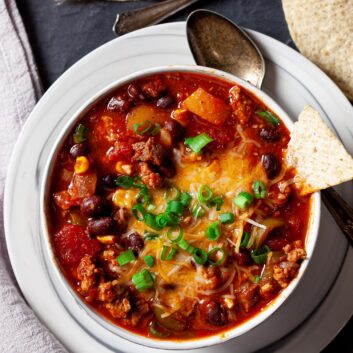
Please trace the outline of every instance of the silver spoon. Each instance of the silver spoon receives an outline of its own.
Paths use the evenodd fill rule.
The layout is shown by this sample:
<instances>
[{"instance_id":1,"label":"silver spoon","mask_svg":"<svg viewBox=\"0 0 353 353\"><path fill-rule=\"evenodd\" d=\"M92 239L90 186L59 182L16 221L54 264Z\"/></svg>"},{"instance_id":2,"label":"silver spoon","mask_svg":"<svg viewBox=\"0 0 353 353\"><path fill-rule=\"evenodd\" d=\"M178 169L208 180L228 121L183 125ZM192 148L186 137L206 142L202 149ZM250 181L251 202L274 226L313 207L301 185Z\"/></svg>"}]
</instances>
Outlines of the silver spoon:
<instances>
[{"instance_id":1,"label":"silver spoon","mask_svg":"<svg viewBox=\"0 0 353 353\"><path fill-rule=\"evenodd\" d=\"M239 27L224 17L208 10L196 10L190 14L187 20L187 38L196 63L200 65L218 69L231 73L251 83L260 89L265 73L265 63L260 51L248 35Z\"/></svg>"},{"instance_id":2,"label":"silver spoon","mask_svg":"<svg viewBox=\"0 0 353 353\"><path fill-rule=\"evenodd\" d=\"M195 60L198 65L214 68L230 73L249 82L260 89L265 73L265 64L262 54L254 43L242 29L224 17L207 10L196 10L190 14L187 20L187 36L188 42ZM353 247L353 210L332 187L322 191L322 200L340 228Z\"/></svg>"},{"instance_id":3,"label":"silver spoon","mask_svg":"<svg viewBox=\"0 0 353 353\"><path fill-rule=\"evenodd\" d=\"M168 17L189 6L195 3L200 0L165 0L165 1L150 6L128 11L117 14L117 17L113 27L113 31L119 36L133 31L148 26L158 23L162 21Z\"/></svg>"}]
</instances>

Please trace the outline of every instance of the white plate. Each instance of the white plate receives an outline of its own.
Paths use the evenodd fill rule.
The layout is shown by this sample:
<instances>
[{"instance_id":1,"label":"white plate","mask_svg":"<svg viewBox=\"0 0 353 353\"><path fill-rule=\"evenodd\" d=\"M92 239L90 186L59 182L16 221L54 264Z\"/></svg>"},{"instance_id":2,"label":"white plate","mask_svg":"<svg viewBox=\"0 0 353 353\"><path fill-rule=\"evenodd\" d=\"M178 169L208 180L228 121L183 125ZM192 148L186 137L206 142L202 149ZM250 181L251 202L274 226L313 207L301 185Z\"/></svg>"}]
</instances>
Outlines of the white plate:
<instances>
[{"instance_id":1,"label":"white plate","mask_svg":"<svg viewBox=\"0 0 353 353\"><path fill-rule=\"evenodd\" d=\"M39 225L38 190L47 156L58 133L73 113L84 101L106 85L127 74L148 67L172 64L193 64L186 41L184 23L174 23L147 28L108 43L86 56L59 78L39 102L25 125L15 149L9 169L5 193L5 220L6 238L11 261L18 282L27 300L40 318L66 346L72 352L139 352L143 350L147 353L155 350L135 345L112 334L93 321L68 292L54 287L51 281L51 269L45 268L41 246L41 235ZM347 243L327 212L323 209L320 233L313 259L296 291L280 309L264 323L247 334L219 346L202 350L202 352L251 352L262 348L286 336L283 340L268 350L280 352L318 352L327 345L353 313L353 252L350 248L347 254ZM313 105L327 118L352 154L353 152L353 128L348 119L353 117L353 111L351 105L331 80L316 67L292 49L264 35L250 31L251 35L261 48L266 59L267 71L263 87L292 117L296 117L306 103ZM344 185L345 196L352 196L352 186ZM67 306L63 305L63 297Z\"/></svg>"}]
</instances>

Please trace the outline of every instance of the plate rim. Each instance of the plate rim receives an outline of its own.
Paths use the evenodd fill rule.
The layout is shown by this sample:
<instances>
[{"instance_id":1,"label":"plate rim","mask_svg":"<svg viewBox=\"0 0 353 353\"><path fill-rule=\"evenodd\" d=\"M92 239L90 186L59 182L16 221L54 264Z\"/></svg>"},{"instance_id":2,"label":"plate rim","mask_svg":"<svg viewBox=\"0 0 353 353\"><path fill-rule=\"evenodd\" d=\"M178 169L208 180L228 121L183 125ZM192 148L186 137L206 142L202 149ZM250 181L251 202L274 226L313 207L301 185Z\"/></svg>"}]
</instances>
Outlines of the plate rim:
<instances>
[{"instance_id":1,"label":"plate rim","mask_svg":"<svg viewBox=\"0 0 353 353\"><path fill-rule=\"evenodd\" d=\"M18 279L21 278L19 266L15 258L12 240L10 234L9 214L11 210L10 204L12 188L15 186L9 181L16 170L16 162L18 162L19 158L18 154L21 146L25 141L22 141L31 125L37 110L45 103L45 100L41 99L31 113L24 125L14 148L8 168L4 193L4 222L6 243L12 267L14 273L17 281L24 294L27 292L25 288L22 288L22 281ZM349 101L343 94L337 86L330 78L307 59L303 57L293 49L278 41L266 35L251 30L250 33L266 37L266 39L271 41L276 46L283 46L298 55L305 60L308 65L320 71L320 74L330 81L332 88L335 89L336 93L342 96L346 102L350 105ZM77 69L88 60L90 55L92 55L103 47L107 47L116 43L120 38L117 38L96 49L77 62L62 75L47 91L42 97L47 97L61 82L60 78L66 78L66 76L70 75L72 71ZM157 26L170 27L179 23L168 23ZM139 34L136 32L126 36L126 40L131 36Z\"/></svg>"}]
</instances>

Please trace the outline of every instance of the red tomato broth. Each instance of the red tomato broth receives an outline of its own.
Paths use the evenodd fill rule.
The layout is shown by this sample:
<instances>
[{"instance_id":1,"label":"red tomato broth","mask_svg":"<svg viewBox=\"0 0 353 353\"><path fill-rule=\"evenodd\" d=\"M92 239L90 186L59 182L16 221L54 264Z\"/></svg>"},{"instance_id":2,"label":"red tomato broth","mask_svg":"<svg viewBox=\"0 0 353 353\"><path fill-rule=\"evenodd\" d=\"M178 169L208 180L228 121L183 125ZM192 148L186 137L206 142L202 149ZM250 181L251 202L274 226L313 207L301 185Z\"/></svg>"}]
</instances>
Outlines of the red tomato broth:
<instances>
[{"instance_id":1,"label":"red tomato broth","mask_svg":"<svg viewBox=\"0 0 353 353\"><path fill-rule=\"evenodd\" d=\"M187 318L187 329L178 332L162 328L161 331L168 331L168 337L156 337L150 333L150 323L155 321L152 309L142 317L137 325L132 325L130 319L131 313L125 318L114 318L104 302L95 299L96 289L91 289L84 295L79 291L80 281L77 277L77 264L83 254L92 255L97 266L104 269L104 263L100 257L105 249L110 249L108 246L88 237L87 225L88 219L80 214L79 206L82 200L73 200L70 209L61 209L51 198L49 215L52 241L62 271L71 285L86 302L108 320L123 328L144 336L163 339L183 340L201 338L227 331L249 320L267 307L278 295L283 288L277 288L266 296L257 295L257 302L246 311L235 294L236 303L232 313L237 319L228 319L223 325L214 325L205 320L204 307L198 304ZM126 117L131 109L144 105L155 106L156 98L146 96L142 99L130 98L127 93L130 84L126 84L97 103L80 121L88 128L87 141L87 148L91 171L97 174L97 192L107 198L113 192L102 185L102 178L112 174L117 175L116 162L132 163L134 152L131 144L148 141L148 137L137 135L127 127ZM275 129L281 138L274 143L262 139L259 135L260 128L268 128L268 124L254 112L258 110L269 110L265 105L249 92L241 87L241 93L251 102L254 113L250 117L248 123L240 124L236 116L232 115L221 125L215 125L190 112L186 112L187 120L184 127L184 138L206 133L215 140L202 149L205 155L221 156L231 148L240 144L242 140L237 129L241 128L249 140L256 141L245 148L244 156L253 167L261 163L261 155L272 154L282 158L290 137L288 130L283 122ZM310 197L300 197L292 187L290 194L283 205L270 206L262 202L258 209L267 216L279 217L286 221L286 225L271 231L265 242L276 252L281 252L282 247L300 240L304 247L310 211ZM181 106L181 102L200 87L228 104L229 91L233 85L229 82L199 74L173 73L167 74L155 75L134 81L134 85L141 88L150 82L161 81L166 87L169 96L174 97L174 103L164 110L170 115ZM51 195L67 190L71 182L70 177L62 178L63 174L74 174L75 159L70 156L70 149L73 144L71 134L60 151L56 161L50 187ZM129 111L113 111L106 108L111 98L121 96L132 102ZM78 215L80 229L76 236L72 235L73 230L68 231L66 240L62 241L65 225L71 222L74 214ZM229 286L224 291L210 295L199 295L200 300L219 303L222 295L229 294ZM245 270L252 266L252 276L260 276L263 265L253 264L244 266ZM139 294L130 282L127 287L135 301ZM289 181L296 172L288 170L282 178ZM227 260L230 264L238 262L231 253L227 253ZM246 222L244 230L250 232L253 226ZM240 285L236 275L233 283L235 288ZM276 194L275 183L269 190ZM108 280L111 275L103 274L104 280ZM299 267L288 283L295 278ZM83 231L88 238L83 241Z\"/></svg>"}]
</instances>

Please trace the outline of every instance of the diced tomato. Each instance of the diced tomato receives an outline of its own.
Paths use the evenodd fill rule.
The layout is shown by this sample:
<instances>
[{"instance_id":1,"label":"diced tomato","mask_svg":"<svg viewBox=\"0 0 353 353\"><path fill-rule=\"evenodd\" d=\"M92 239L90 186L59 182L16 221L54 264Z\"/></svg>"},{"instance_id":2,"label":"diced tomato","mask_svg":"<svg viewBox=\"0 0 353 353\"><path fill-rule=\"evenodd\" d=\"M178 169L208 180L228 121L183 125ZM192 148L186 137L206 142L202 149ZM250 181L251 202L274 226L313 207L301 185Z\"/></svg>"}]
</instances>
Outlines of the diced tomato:
<instances>
[{"instance_id":1,"label":"diced tomato","mask_svg":"<svg viewBox=\"0 0 353 353\"><path fill-rule=\"evenodd\" d=\"M62 264L69 267L77 265L83 257L85 255L89 255L93 256L97 254L101 247L100 243L97 240L89 238L85 231L85 227L79 226L78 225L64 224L60 231L54 235L54 245L59 259Z\"/></svg>"},{"instance_id":2,"label":"diced tomato","mask_svg":"<svg viewBox=\"0 0 353 353\"><path fill-rule=\"evenodd\" d=\"M67 210L71 208L71 207L78 206L79 204L79 200L77 199L73 199L67 190L65 190L54 194L53 197L56 205L60 208L64 210Z\"/></svg>"},{"instance_id":3,"label":"diced tomato","mask_svg":"<svg viewBox=\"0 0 353 353\"><path fill-rule=\"evenodd\" d=\"M73 177L71 182L69 186L68 192L73 199L80 199L91 196L95 193L97 181L97 178L96 173L88 173L81 175L75 174Z\"/></svg>"},{"instance_id":4,"label":"diced tomato","mask_svg":"<svg viewBox=\"0 0 353 353\"><path fill-rule=\"evenodd\" d=\"M130 142L126 141L122 141L117 143L114 147L112 147L107 151L106 155L108 160L112 162L122 161L131 162L131 160L133 153L132 149L132 145Z\"/></svg>"}]
</instances>

